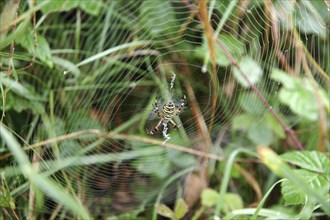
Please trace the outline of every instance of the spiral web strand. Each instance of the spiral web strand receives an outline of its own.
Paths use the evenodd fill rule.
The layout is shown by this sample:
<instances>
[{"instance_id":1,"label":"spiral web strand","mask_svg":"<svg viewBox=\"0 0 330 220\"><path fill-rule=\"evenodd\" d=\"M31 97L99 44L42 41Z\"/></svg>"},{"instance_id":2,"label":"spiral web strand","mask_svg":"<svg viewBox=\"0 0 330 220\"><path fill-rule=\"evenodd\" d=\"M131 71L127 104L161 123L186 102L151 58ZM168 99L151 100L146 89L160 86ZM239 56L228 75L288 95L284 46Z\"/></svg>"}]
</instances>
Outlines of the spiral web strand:
<instances>
[{"instance_id":1,"label":"spiral web strand","mask_svg":"<svg viewBox=\"0 0 330 220\"><path fill-rule=\"evenodd\" d=\"M68 191L75 192L89 210L103 210L110 213L124 213L142 207L147 210L161 191L161 202L170 203L177 199L178 188L184 181L185 175L178 178L162 191L166 178L191 167L198 171L201 166L195 156L167 148L166 144L175 144L199 150L200 132L197 120L202 116L207 126L211 120L211 92L212 76L206 39L200 22L182 1L111 1L101 7L102 16L92 16L85 12L77 9L66 12L60 17L48 17L44 21L48 28L39 27L38 32L56 36L48 39L53 57L59 61L41 77L44 82L48 82L52 93L45 95L51 104L47 107L49 115L42 118L40 123L36 123L35 142L86 131L81 135L50 143L45 148L36 148L33 153L39 164L39 171L66 186L69 180L76 184L67 187ZM217 37L222 41L251 81L280 116L289 115L291 120L286 122L290 128L300 124L299 116L288 106L271 97L283 95L283 80L274 74L280 67L294 78L309 69L293 65L305 61L294 60L296 52L303 53L304 48L296 45L303 41L312 57L317 57L322 69L329 73L328 60L321 59L330 51L329 44L322 48L326 26L317 16L310 18L310 6L302 1L293 6L287 1L278 1L274 4L240 1L232 8L235 12L224 18L228 6L217 1L210 1L209 16L211 24L216 31L221 23ZM218 88L217 103L214 119L214 128L208 133L215 144L220 134L225 134L220 146L213 146L210 152L220 153L223 146L250 147L260 144L270 145L277 135L284 139L284 129L277 126L272 130L269 126L277 123L251 89L221 49L217 47L217 62ZM156 139L160 137L148 137L145 132L147 119L158 90L164 99L168 92L178 99L187 94L187 83L193 87L196 100L187 100L188 106L177 119L183 126L174 132L168 124L163 124L164 146L125 138L113 138L108 132ZM310 78L300 80L312 89L311 80L322 86L328 82L314 67ZM52 214L56 206L51 199L45 199L48 209L41 212ZM29 186L17 182L18 192L26 192L23 197L28 195ZM200 113L191 107L191 101L198 103ZM311 29L305 30L304 23L315 22ZM230 139L235 136L244 138L238 143ZM59 65L61 59L69 61L67 65ZM318 125L312 122L309 129L316 129ZM66 25L58 27L54 24L64 21ZM251 125L255 128L248 130L243 126ZM310 51L316 45L321 46L315 51ZM80 25L79 37L76 29ZM268 138L258 139L260 135ZM35 82L37 88L40 82Z\"/></svg>"}]
</instances>

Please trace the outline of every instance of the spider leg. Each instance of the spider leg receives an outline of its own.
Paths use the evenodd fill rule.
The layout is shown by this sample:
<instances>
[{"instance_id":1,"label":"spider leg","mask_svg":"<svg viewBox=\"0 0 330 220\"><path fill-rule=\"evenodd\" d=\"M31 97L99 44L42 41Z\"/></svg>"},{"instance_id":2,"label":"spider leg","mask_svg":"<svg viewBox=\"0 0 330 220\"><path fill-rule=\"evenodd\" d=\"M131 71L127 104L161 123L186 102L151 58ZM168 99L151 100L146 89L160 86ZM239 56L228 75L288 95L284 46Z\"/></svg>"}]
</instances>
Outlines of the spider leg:
<instances>
[{"instance_id":1,"label":"spider leg","mask_svg":"<svg viewBox=\"0 0 330 220\"><path fill-rule=\"evenodd\" d=\"M154 135L159 129L159 128L161 125L163 121L163 119L159 120L159 121L155 127L147 134L151 135Z\"/></svg>"},{"instance_id":2,"label":"spider leg","mask_svg":"<svg viewBox=\"0 0 330 220\"><path fill-rule=\"evenodd\" d=\"M162 118L162 114L159 112L158 103L157 99L156 99L154 104L153 105L153 110L157 116L157 117Z\"/></svg>"},{"instance_id":3,"label":"spider leg","mask_svg":"<svg viewBox=\"0 0 330 220\"><path fill-rule=\"evenodd\" d=\"M174 129L180 128L182 126L177 124L171 119L169 122L172 124Z\"/></svg>"},{"instance_id":4,"label":"spider leg","mask_svg":"<svg viewBox=\"0 0 330 220\"><path fill-rule=\"evenodd\" d=\"M181 102L180 106L176 109L176 111L175 115L177 116L179 113L180 115L180 113L185 106L186 100L184 95L184 99L179 100L181 101Z\"/></svg>"}]
</instances>

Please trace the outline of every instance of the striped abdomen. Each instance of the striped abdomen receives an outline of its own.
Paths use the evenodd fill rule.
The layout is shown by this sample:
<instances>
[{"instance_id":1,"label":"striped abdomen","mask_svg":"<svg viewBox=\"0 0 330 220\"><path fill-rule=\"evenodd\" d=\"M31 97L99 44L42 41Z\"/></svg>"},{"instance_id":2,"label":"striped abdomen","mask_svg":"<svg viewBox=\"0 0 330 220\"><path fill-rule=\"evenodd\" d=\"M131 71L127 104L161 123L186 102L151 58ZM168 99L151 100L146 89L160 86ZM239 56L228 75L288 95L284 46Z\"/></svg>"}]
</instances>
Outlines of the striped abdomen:
<instances>
[{"instance_id":1,"label":"striped abdomen","mask_svg":"<svg viewBox=\"0 0 330 220\"><path fill-rule=\"evenodd\" d=\"M175 105L171 102L166 103L163 107L163 119L165 123L166 123L172 119L175 115Z\"/></svg>"}]
</instances>

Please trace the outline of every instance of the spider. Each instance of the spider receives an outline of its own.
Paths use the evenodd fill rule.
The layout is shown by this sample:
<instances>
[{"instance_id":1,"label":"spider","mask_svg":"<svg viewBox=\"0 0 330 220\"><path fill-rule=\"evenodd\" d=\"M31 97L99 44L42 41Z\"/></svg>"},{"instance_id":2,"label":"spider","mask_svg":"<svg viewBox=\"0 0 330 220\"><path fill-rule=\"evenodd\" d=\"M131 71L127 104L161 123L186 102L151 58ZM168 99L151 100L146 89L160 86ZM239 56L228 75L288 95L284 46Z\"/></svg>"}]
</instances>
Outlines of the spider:
<instances>
[{"instance_id":1,"label":"spider","mask_svg":"<svg viewBox=\"0 0 330 220\"><path fill-rule=\"evenodd\" d=\"M156 99L154 104L153 105L153 111L160 120L159 121L153 129L149 132L148 131L146 132L150 135L154 135L159 129L162 124L167 124L168 122L176 129L180 127L180 125L178 125L173 121L173 117L179 115L185 106L186 104L186 98L185 95L182 99L176 100L172 100L165 102L160 108L158 105L158 100Z\"/></svg>"}]
</instances>

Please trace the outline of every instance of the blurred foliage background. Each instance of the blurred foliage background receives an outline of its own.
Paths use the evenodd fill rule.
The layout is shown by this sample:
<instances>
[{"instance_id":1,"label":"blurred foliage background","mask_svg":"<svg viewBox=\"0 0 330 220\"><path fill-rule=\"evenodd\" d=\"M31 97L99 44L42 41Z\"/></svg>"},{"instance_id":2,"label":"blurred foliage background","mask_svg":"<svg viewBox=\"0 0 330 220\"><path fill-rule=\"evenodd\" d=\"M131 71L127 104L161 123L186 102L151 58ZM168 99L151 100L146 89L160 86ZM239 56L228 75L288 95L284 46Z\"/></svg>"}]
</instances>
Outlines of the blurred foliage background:
<instances>
[{"instance_id":1,"label":"blurred foliage background","mask_svg":"<svg viewBox=\"0 0 330 220\"><path fill-rule=\"evenodd\" d=\"M94 0L35 0L29 1L7 0L0 2L0 92L0 176L0 219L325 219L330 216L329 192L330 172L328 131L329 127L329 66L330 62L329 25L330 2L326 0L309 1L305 0L280 1L260 0L167 0ZM145 131L155 126L156 120L151 120L154 101L158 99L161 107L167 101L181 99L187 97L187 105L173 121L183 126L176 130L168 126L169 140L165 141L161 133L151 136Z\"/></svg>"}]
</instances>

